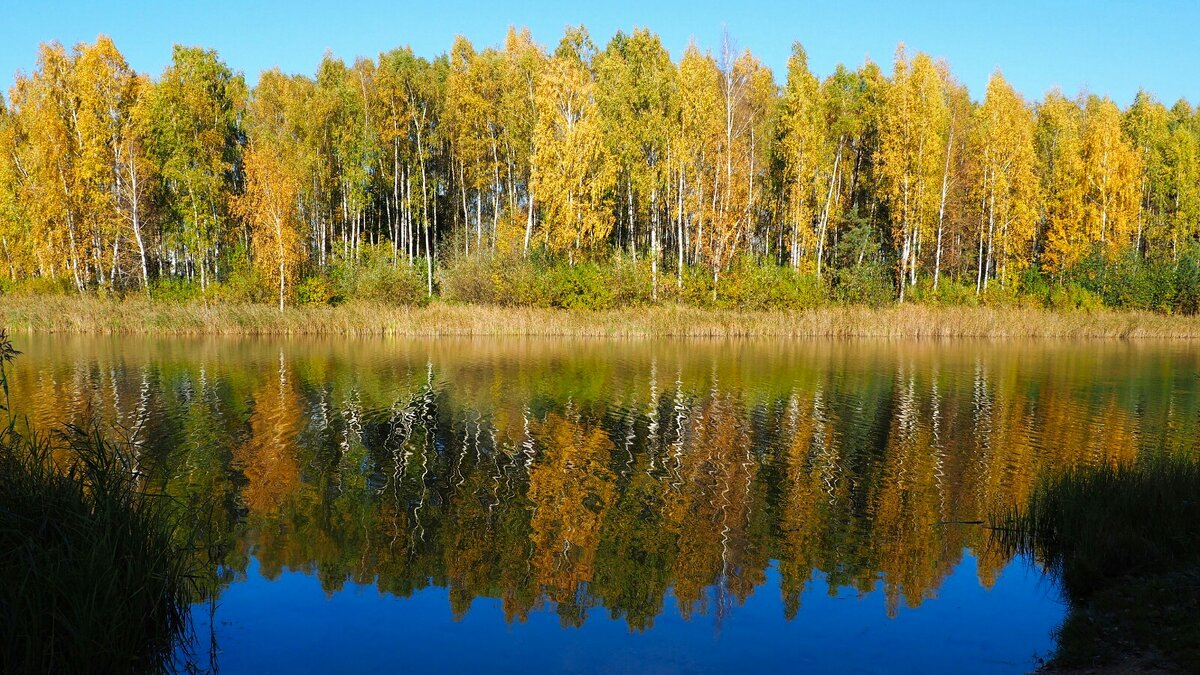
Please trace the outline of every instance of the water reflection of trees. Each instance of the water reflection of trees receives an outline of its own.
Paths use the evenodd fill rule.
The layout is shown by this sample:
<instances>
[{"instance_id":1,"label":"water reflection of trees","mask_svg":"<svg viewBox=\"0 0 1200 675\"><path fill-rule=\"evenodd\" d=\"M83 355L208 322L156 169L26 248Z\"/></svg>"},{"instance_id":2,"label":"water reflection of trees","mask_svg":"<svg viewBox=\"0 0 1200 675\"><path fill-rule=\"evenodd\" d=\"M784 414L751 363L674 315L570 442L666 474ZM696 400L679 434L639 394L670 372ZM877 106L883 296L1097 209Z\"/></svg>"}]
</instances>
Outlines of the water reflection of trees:
<instances>
[{"instance_id":1,"label":"water reflection of trees","mask_svg":"<svg viewBox=\"0 0 1200 675\"><path fill-rule=\"evenodd\" d=\"M16 373L13 392L37 424L95 416L122 425L140 446L143 468L159 486L192 502L215 505L208 533L228 574L242 575L252 554L269 578L288 568L316 574L329 593L354 580L402 597L432 585L447 587L455 616L463 615L478 596L500 598L508 620L522 620L537 608L552 608L565 625L579 625L597 607L641 630L651 625L672 593L682 614L721 616L765 583L767 567L776 561L787 616L793 616L818 570L832 591L884 589L890 613L930 597L968 550L977 558L981 584L990 585L1007 561L979 528L946 524L979 519L995 507L1022 502L1040 474L1066 465L1126 460L1143 451L1194 451L1199 410L1194 357L1184 352L1079 356L1050 348L1004 351L983 347L952 354L880 346L876 351L811 347L816 352L756 355L758 367L717 351L648 350L623 357L443 350L428 346L363 362L321 349L251 347L227 360L194 353L136 358L125 352L72 351Z\"/></svg>"}]
</instances>

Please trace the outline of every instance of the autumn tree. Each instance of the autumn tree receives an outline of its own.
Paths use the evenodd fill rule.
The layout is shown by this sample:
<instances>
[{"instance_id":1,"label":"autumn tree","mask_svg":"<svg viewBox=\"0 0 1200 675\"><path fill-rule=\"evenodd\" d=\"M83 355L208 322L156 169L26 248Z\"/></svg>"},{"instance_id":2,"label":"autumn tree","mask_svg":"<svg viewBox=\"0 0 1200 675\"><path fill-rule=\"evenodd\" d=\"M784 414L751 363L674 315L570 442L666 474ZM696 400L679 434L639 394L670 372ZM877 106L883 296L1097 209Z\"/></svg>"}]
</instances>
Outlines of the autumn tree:
<instances>
[{"instance_id":1,"label":"autumn tree","mask_svg":"<svg viewBox=\"0 0 1200 675\"><path fill-rule=\"evenodd\" d=\"M18 76L12 92L14 138L20 138L12 153L20 177L19 188L25 216L29 219L32 255L40 276L54 278L61 272L67 273L81 293L88 278L86 220L79 183L80 165L80 139L74 121L77 114L77 102L72 87L74 60L59 43L51 43L40 46L37 68L30 76Z\"/></svg>"},{"instance_id":2,"label":"autumn tree","mask_svg":"<svg viewBox=\"0 0 1200 675\"><path fill-rule=\"evenodd\" d=\"M1038 169L1042 194L1043 262L1048 270L1059 273L1075 264L1089 251L1084 232L1084 169L1082 153L1082 111L1077 103L1066 98L1057 91L1051 91L1038 107L1035 137Z\"/></svg>"},{"instance_id":3,"label":"autumn tree","mask_svg":"<svg viewBox=\"0 0 1200 675\"><path fill-rule=\"evenodd\" d=\"M376 90L383 103L381 142L391 145L392 165L392 208L399 211L399 227L393 226L393 251L404 248L410 263L423 245L426 263L427 291L432 296L433 237L437 226L431 207L433 183L430 173L431 147L442 112L444 88L436 66L425 59L416 57L409 47L381 55ZM420 238L412 222L418 205L420 216ZM418 190L419 205L413 203L411 192L414 188ZM407 160L401 173L401 159Z\"/></svg>"},{"instance_id":4,"label":"autumn tree","mask_svg":"<svg viewBox=\"0 0 1200 675\"><path fill-rule=\"evenodd\" d=\"M551 250L568 252L571 258L603 241L612 229L610 201L615 172L610 155L605 147L595 94L595 82L591 68L595 48L585 30L581 28L569 28L549 62L538 92L538 124L534 138L534 160L533 191L542 210L544 227L543 238Z\"/></svg>"},{"instance_id":5,"label":"autumn tree","mask_svg":"<svg viewBox=\"0 0 1200 675\"><path fill-rule=\"evenodd\" d=\"M352 67L327 53L318 68L314 106L319 116L320 126L316 132L322 144L320 152L324 160L328 208L332 211L330 220L338 221L342 259L357 261L369 236L367 215L371 204L374 177L378 171L378 160L381 154L375 127L371 117L374 83L374 65L365 59L358 59Z\"/></svg>"},{"instance_id":6,"label":"autumn tree","mask_svg":"<svg viewBox=\"0 0 1200 675\"><path fill-rule=\"evenodd\" d=\"M454 275L454 252L528 255L531 245L569 263L607 253L648 263L650 301L662 298L661 269L675 266L675 298L695 297L684 285L691 264L695 283L717 299L723 275L750 265L787 267L783 280L806 277L849 299L863 286L875 297L890 265L901 301L920 280L974 279L979 293L992 282L1010 284L1030 265L1066 281L1065 275L1095 252L1132 258L1129 264L1193 263L1200 231L1200 121L1185 100L1169 109L1144 90L1124 109L1103 96L1065 97L1055 90L1029 105L997 75L975 101L945 63L899 49L890 77L872 62L815 74L801 45L794 45L782 88L756 56L726 41L710 53L691 43L674 63L658 36L644 29L618 33L599 52L583 27L571 28L551 55L526 30L513 27L499 45L477 47L461 36L441 55L423 59L407 46L348 62L326 53L313 74L268 72L252 90L210 50L176 46L170 65L154 79L134 72L108 37L74 46L42 45L33 71L19 74L0 110L0 249L8 278L110 292L136 287L150 293L156 277L207 287L245 265L269 265L272 295L306 273L340 277L383 263L405 276L424 263L425 293L432 297L439 261ZM253 145L255 158L245 166L242 153Z\"/></svg>"},{"instance_id":7,"label":"autumn tree","mask_svg":"<svg viewBox=\"0 0 1200 675\"><path fill-rule=\"evenodd\" d=\"M1120 111L1110 99L1092 96L1087 99L1082 136L1082 157L1084 174L1084 236L1087 241L1100 243L1109 255L1118 255L1133 246L1138 232L1138 216L1141 199L1142 160L1123 132Z\"/></svg>"},{"instance_id":8,"label":"autumn tree","mask_svg":"<svg viewBox=\"0 0 1200 675\"><path fill-rule=\"evenodd\" d=\"M1148 237L1165 240L1165 237L1156 237L1165 225L1164 218L1169 205L1166 191L1168 170L1166 156L1169 133L1169 113L1163 105L1144 90L1139 90L1132 104L1123 115L1123 128L1126 136L1140 158L1141 165L1139 190L1140 196L1137 217L1137 232L1135 236L1134 249L1143 254Z\"/></svg>"},{"instance_id":9,"label":"autumn tree","mask_svg":"<svg viewBox=\"0 0 1200 675\"><path fill-rule=\"evenodd\" d=\"M1200 128L1189 104L1181 100L1172 109L1170 127L1163 160L1164 165L1163 190L1167 211L1166 234L1170 242L1172 259L1177 261L1181 242L1194 242L1199 231L1200 217Z\"/></svg>"},{"instance_id":10,"label":"autumn tree","mask_svg":"<svg viewBox=\"0 0 1200 675\"><path fill-rule=\"evenodd\" d=\"M724 42L718 80L719 86L720 133L717 138L713 212L710 233L701 243L701 250L712 272L713 298L717 296L720 272L734 259L740 247L749 247L761 217L765 185L764 174L769 165L767 154L776 88L770 71L748 51L737 53L728 34Z\"/></svg>"},{"instance_id":11,"label":"autumn tree","mask_svg":"<svg viewBox=\"0 0 1200 675\"><path fill-rule=\"evenodd\" d=\"M879 132L887 83L877 65L869 61L855 72L839 65L821 84L826 126L835 142L842 145L841 162L832 164L836 176L830 175L835 194L825 193L825 203L820 210L832 237L833 249L841 242L845 260L830 260L840 266L857 267L865 262L873 263L882 253L879 243L890 238L890 226L879 222L886 204L880 197Z\"/></svg>"},{"instance_id":12,"label":"autumn tree","mask_svg":"<svg viewBox=\"0 0 1200 675\"><path fill-rule=\"evenodd\" d=\"M264 73L249 108L250 127L255 137L244 154L245 191L236 199L236 210L251 226L254 263L265 273L277 277L279 311L284 309L288 282L294 282L306 252L302 236L299 208L305 164L301 154L303 146L297 142L296 110L289 110L289 104L296 100L292 90L298 85L276 70Z\"/></svg>"},{"instance_id":13,"label":"autumn tree","mask_svg":"<svg viewBox=\"0 0 1200 675\"><path fill-rule=\"evenodd\" d=\"M537 126L538 108L537 93L547 57L542 48L535 43L528 29L518 30L510 28L505 40L505 85L502 92L501 113L507 169L509 176L509 209L515 221L518 207L524 201L525 224L521 251L527 252L532 238L536 208L532 187L533 179L534 140Z\"/></svg>"},{"instance_id":14,"label":"autumn tree","mask_svg":"<svg viewBox=\"0 0 1200 675\"><path fill-rule=\"evenodd\" d=\"M616 165L623 194L617 200L615 211L616 221L625 225L621 230L636 258L639 231L648 231L652 282L652 297L657 298L658 277L665 203L668 195L672 158L671 134L677 106L675 69L659 38L640 28L629 35L618 32L605 50L595 58L597 100L607 149Z\"/></svg>"},{"instance_id":15,"label":"autumn tree","mask_svg":"<svg viewBox=\"0 0 1200 675\"><path fill-rule=\"evenodd\" d=\"M477 253L482 251L484 233L483 226L485 205L491 213L491 247L494 248L499 218L501 191L499 184L502 163L499 155L502 132L500 123L503 56L493 48L478 53L466 38L459 36L451 49L450 66L446 87L446 123L457 173L464 224L474 220L474 242ZM468 235L463 239L464 251L469 252L472 238Z\"/></svg>"},{"instance_id":16,"label":"autumn tree","mask_svg":"<svg viewBox=\"0 0 1200 675\"><path fill-rule=\"evenodd\" d=\"M715 61L710 54L702 54L693 42L685 51L678 65L678 78L680 114L675 144L681 157L680 177L682 198L679 208L687 215L681 218L680 245L688 250L687 257L694 263L705 248L705 242L711 235L716 199L719 193L718 159L721 135L720 72ZM678 254L681 270L685 254L682 247ZM682 286L682 276L677 281Z\"/></svg>"},{"instance_id":17,"label":"autumn tree","mask_svg":"<svg viewBox=\"0 0 1200 675\"><path fill-rule=\"evenodd\" d=\"M892 216L892 236L900 252L899 261L900 301L904 299L906 285L916 284L918 264L922 249L933 231L938 209L941 179L944 169L944 136L948 121L946 103L941 90L941 82L933 62L927 55L918 54L910 63L902 46L897 52L893 79L888 90L881 133L881 156L884 182Z\"/></svg>"},{"instance_id":18,"label":"autumn tree","mask_svg":"<svg viewBox=\"0 0 1200 675\"><path fill-rule=\"evenodd\" d=\"M26 249L30 244L20 191L20 168L17 162L17 146L19 142L17 120L4 104L3 97L0 97L0 253L4 258L5 271L12 282L18 281L18 275L27 275L32 271Z\"/></svg>"},{"instance_id":19,"label":"autumn tree","mask_svg":"<svg viewBox=\"0 0 1200 675\"><path fill-rule=\"evenodd\" d=\"M977 292L987 288L989 278L995 278L1003 284L1010 280L1013 273L1030 264L1037 220L1038 188L1035 172L1034 129L1033 117L1023 100L997 71L990 79L984 103L977 112L971 152L978 160L973 194L982 213L978 235L979 254L978 263Z\"/></svg>"},{"instance_id":20,"label":"autumn tree","mask_svg":"<svg viewBox=\"0 0 1200 675\"><path fill-rule=\"evenodd\" d=\"M819 277L826 219L822 218L821 225L814 228L818 210L823 202L822 196L833 187L832 172L835 162L827 158L827 128L823 108L822 91L817 79L808 69L806 53L800 43L794 43L788 65L787 79L783 95L780 125L779 153L784 164L787 213L790 233L789 256L791 267L799 269L802 257L812 253Z\"/></svg>"}]
</instances>

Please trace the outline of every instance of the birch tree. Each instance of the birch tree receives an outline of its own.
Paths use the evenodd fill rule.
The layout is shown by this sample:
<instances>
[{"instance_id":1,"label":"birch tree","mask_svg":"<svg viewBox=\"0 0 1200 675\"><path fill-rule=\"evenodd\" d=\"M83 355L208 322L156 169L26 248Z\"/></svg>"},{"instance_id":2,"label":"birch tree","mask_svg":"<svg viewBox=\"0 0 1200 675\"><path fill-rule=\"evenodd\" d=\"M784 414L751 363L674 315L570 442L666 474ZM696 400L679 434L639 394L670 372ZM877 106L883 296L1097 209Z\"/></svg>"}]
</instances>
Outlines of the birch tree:
<instances>
[{"instance_id":1,"label":"birch tree","mask_svg":"<svg viewBox=\"0 0 1200 675\"><path fill-rule=\"evenodd\" d=\"M977 112L972 152L979 162L974 193L983 215L978 235L980 250L976 292L985 290L991 277L1003 284L1012 280L1014 274L1031 263L1033 242L1036 232L1038 189L1035 173L1034 126L1032 115L1021 98L997 71L990 79L984 103Z\"/></svg>"},{"instance_id":2,"label":"birch tree","mask_svg":"<svg viewBox=\"0 0 1200 675\"><path fill-rule=\"evenodd\" d=\"M910 63L902 46L897 52L893 80L887 92L881 136L882 177L890 206L893 239L899 251L899 298L903 303L906 286L916 284L919 256L936 222L941 175L944 170L944 130L948 122L946 106L935 66L928 56L919 53Z\"/></svg>"},{"instance_id":3,"label":"birch tree","mask_svg":"<svg viewBox=\"0 0 1200 675\"><path fill-rule=\"evenodd\" d=\"M580 253L590 249L606 239L612 228L610 201L615 175L611 158L604 144L595 95L595 82L590 68L595 49L583 28L569 28L550 61L538 92L538 124L534 138L533 192L541 208L544 226L543 239L552 250L566 252L572 260Z\"/></svg>"}]
</instances>

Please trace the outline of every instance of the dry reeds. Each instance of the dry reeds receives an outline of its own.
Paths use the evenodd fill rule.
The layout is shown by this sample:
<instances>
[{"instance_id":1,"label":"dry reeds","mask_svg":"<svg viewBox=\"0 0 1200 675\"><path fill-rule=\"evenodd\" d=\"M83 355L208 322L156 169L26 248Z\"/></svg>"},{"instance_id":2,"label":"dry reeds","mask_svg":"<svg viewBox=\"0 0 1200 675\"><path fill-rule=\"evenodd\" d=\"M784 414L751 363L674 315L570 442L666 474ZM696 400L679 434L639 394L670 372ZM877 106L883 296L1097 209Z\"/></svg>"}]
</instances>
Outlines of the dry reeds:
<instances>
[{"instance_id":1,"label":"dry reeds","mask_svg":"<svg viewBox=\"0 0 1200 675\"><path fill-rule=\"evenodd\" d=\"M632 337L727 337L1043 338L1200 339L1200 318L1173 316L1144 312L1058 312L1034 308L944 307L911 304L886 307L834 306L802 311L758 312L701 309L681 306L649 306L597 311L462 305L436 302L424 307L395 306L381 303L353 302L338 306L294 306L282 312L269 305L176 303L137 299L111 300L85 296L0 297L0 320L15 331L90 334L212 334L333 335L376 334L423 336L475 336L492 335Z\"/></svg>"}]
</instances>

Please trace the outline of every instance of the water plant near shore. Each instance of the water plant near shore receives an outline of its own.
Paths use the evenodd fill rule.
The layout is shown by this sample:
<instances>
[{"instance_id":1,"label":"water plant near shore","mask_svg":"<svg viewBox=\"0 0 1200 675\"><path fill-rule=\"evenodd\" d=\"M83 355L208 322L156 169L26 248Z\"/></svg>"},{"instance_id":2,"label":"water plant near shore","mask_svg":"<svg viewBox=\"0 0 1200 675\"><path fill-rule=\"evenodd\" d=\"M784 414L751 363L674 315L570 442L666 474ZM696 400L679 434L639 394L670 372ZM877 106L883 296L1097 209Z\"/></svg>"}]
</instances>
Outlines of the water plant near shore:
<instances>
[{"instance_id":1,"label":"water plant near shore","mask_svg":"<svg viewBox=\"0 0 1200 675\"><path fill-rule=\"evenodd\" d=\"M1165 658L1172 666L1194 671L1200 667L1200 464L1192 458L1155 458L1129 465L1076 468L1042 481L1023 507L1005 512L993 522L999 542L1010 550L1036 557L1060 584L1073 610L1057 633L1059 646L1051 666L1088 667L1146 655Z\"/></svg>"},{"instance_id":2,"label":"water plant near shore","mask_svg":"<svg viewBox=\"0 0 1200 675\"><path fill-rule=\"evenodd\" d=\"M20 434L10 410L7 423L0 432L0 580L0 662L0 672L150 672L169 669L189 634L189 608L196 586L189 540L175 504L163 496L145 491L139 481L135 455L108 440L96 429L70 427L53 435ZM7 362L15 355L5 335L0 331L0 355ZM0 368L0 380L7 395L7 378Z\"/></svg>"}]
</instances>

